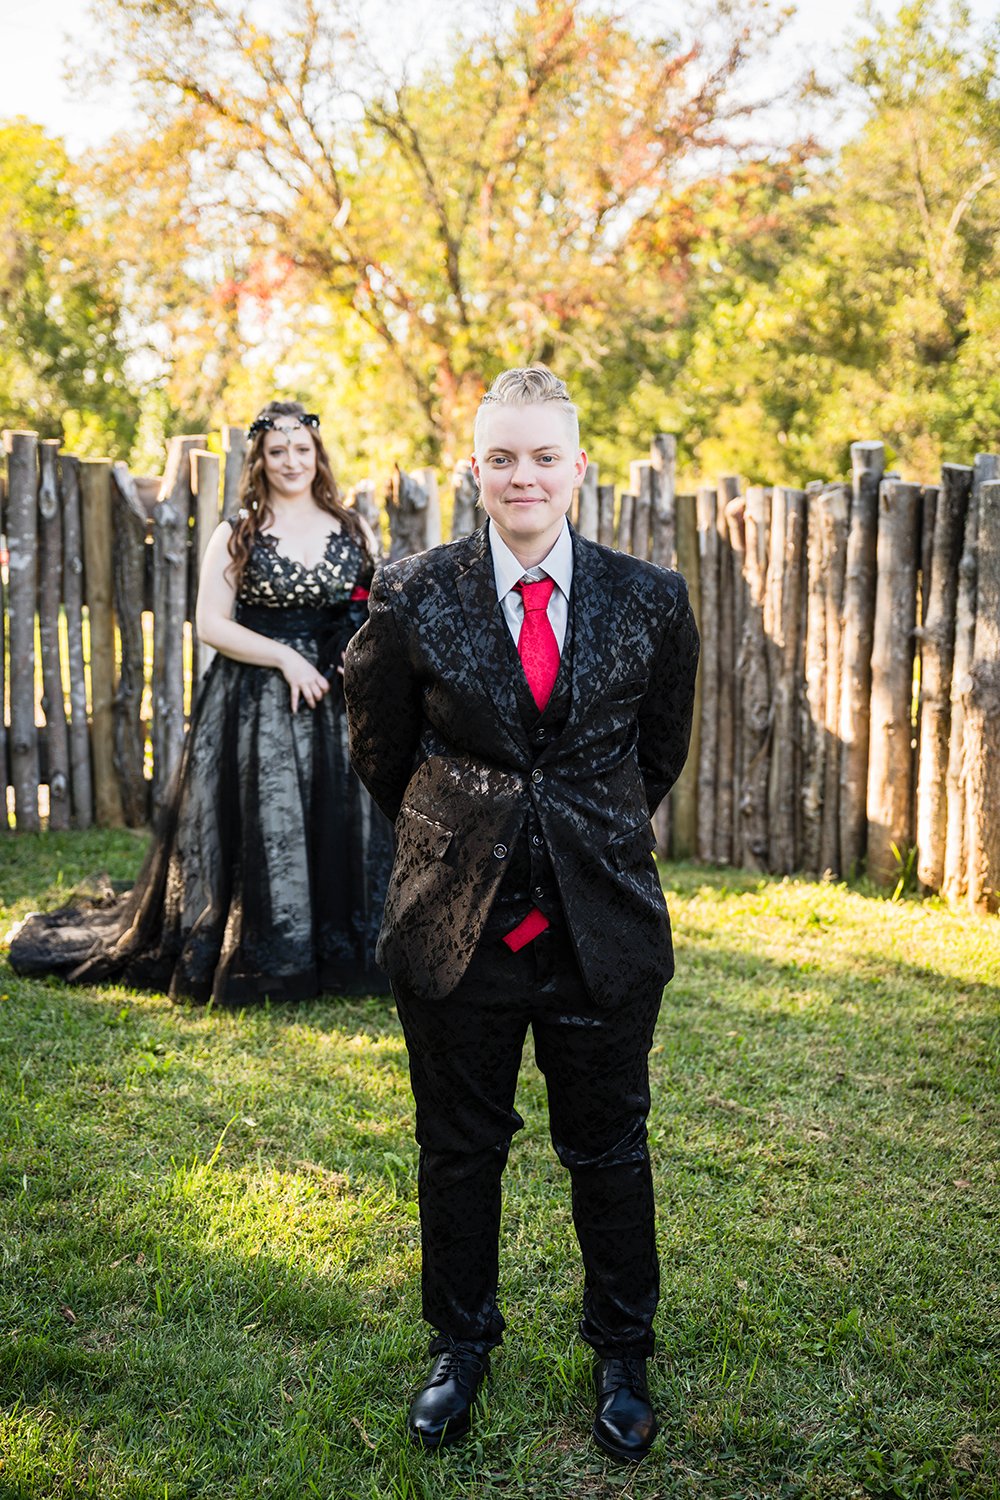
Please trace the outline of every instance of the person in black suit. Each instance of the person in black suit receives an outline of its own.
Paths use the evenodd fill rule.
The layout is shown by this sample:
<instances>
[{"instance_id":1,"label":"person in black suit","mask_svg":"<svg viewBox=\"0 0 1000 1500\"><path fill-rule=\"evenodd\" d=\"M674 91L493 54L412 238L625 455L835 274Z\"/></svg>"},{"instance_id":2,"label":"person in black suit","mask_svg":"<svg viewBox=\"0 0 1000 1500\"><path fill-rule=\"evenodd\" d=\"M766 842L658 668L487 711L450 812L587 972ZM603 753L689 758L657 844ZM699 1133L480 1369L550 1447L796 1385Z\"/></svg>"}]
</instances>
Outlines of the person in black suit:
<instances>
[{"instance_id":1,"label":"person in black suit","mask_svg":"<svg viewBox=\"0 0 1000 1500\"><path fill-rule=\"evenodd\" d=\"M648 1053L665 983L674 971L669 920L652 853L651 816L682 770L689 742L698 654L697 631L681 575L584 540L565 519L587 463L568 389L548 369L536 366L499 375L477 413L473 467L489 522L471 536L380 568L372 581L369 618L348 647L344 673L353 763L377 804L396 824L397 846L377 954L391 981L409 1055L418 1139L424 1316L433 1329L431 1375L409 1409L408 1430L413 1440L432 1448L461 1436L505 1324L497 1303L501 1179L513 1134L524 1124L513 1105L523 1043L529 1026L547 1087L553 1146L571 1178L573 1214L585 1271L581 1335L594 1349L597 1402L593 1434L600 1447L620 1460L642 1459L657 1432L645 1376L658 1290L652 1183L647 1145Z\"/></svg>"}]
</instances>

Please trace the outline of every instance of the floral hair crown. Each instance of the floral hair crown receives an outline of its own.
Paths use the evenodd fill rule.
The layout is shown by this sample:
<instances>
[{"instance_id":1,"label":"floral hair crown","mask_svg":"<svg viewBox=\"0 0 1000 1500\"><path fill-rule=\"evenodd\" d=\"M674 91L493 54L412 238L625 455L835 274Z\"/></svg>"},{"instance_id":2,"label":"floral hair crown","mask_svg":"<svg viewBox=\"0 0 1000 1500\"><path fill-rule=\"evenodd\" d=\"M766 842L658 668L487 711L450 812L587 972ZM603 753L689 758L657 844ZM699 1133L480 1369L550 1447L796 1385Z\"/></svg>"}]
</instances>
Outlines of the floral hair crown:
<instances>
[{"instance_id":1,"label":"floral hair crown","mask_svg":"<svg viewBox=\"0 0 1000 1500\"><path fill-rule=\"evenodd\" d=\"M313 429L318 429L320 425L320 418L318 414L312 413L305 413L300 417L293 414L263 415L257 417L251 424L248 430L248 438L252 440L257 434L269 430L287 430L281 427L282 422L291 422L293 430L295 426L302 426Z\"/></svg>"}]
</instances>

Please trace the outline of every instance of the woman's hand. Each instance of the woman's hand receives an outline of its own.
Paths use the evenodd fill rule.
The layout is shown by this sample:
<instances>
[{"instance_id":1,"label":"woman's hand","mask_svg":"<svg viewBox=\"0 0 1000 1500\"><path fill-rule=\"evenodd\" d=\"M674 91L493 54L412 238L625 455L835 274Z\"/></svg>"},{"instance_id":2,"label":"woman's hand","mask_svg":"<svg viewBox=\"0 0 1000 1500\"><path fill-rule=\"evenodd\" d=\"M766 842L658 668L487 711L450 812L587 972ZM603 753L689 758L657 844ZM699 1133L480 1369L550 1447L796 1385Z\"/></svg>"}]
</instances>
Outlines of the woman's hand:
<instances>
[{"instance_id":1,"label":"woman's hand","mask_svg":"<svg viewBox=\"0 0 1000 1500\"><path fill-rule=\"evenodd\" d=\"M330 684L314 665L293 648L289 646L281 657L280 669L291 690L291 713L297 712L300 698L304 699L311 708L315 708L322 698L330 690Z\"/></svg>"}]
</instances>

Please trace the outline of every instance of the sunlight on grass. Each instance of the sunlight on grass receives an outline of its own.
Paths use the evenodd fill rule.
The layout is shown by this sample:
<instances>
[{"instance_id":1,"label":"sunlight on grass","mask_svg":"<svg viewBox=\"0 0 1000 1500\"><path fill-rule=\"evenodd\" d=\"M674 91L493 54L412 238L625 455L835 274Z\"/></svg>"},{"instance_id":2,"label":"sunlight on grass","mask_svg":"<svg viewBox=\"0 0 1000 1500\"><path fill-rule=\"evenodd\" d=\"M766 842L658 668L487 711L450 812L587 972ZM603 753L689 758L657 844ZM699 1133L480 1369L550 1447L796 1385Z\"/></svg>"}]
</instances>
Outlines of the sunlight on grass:
<instances>
[{"instance_id":1,"label":"sunlight on grass","mask_svg":"<svg viewBox=\"0 0 1000 1500\"><path fill-rule=\"evenodd\" d=\"M0 1311L5 1330L0 1495L111 1497L456 1497L720 1497L946 1497L981 1500L1000 1495L996 1380L1000 1294L996 1278L998 1079L1000 1040L995 925L960 919L933 903L876 900L859 888L666 866L679 964L653 1042L651 1121L662 1272L658 1352L650 1372L664 1433L638 1473L621 1473L589 1447L590 1355L575 1333L581 1289L567 1181L549 1146L543 1084L528 1051L518 1102L527 1126L514 1143L508 1176L501 1284L509 1332L472 1440L439 1457L406 1446L404 1408L424 1368L415 1153L405 1050L393 1008L383 1000L332 1000L230 1013L182 1006L117 987L78 990L1 975L3 1258ZM143 838L123 832L11 839L0 890L3 926L29 908L56 904L90 872L127 879L142 858Z\"/></svg>"}]
</instances>

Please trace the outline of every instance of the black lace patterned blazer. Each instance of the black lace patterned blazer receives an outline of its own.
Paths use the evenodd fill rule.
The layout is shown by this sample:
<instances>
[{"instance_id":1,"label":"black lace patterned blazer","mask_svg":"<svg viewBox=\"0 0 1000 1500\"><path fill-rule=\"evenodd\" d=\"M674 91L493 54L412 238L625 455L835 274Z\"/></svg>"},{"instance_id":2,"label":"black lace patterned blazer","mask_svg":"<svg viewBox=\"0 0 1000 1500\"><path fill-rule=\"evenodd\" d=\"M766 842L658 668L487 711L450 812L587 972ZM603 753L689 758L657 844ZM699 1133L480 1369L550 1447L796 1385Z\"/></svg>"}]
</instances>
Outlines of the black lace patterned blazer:
<instances>
[{"instance_id":1,"label":"black lace patterned blazer","mask_svg":"<svg viewBox=\"0 0 1000 1500\"><path fill-rule=\"evenodd\" d=\"M505 869L505 861L534 803L583 975L594 999L611 1005L636 983L672 975L673 959L667 910L652 855L651 815L682 770L689 743L699 642L682 576L573 535L571 704L562 730L540 750L533 747L517 703L512 662L485 526L471 536L380 568L372 581L369 617L346 651L345 683L353 764L377 803L396 824L397 846L377 955L386 972L426 999L442 998L456 986L471 959Z\"/></svg>"}]
</instances>

